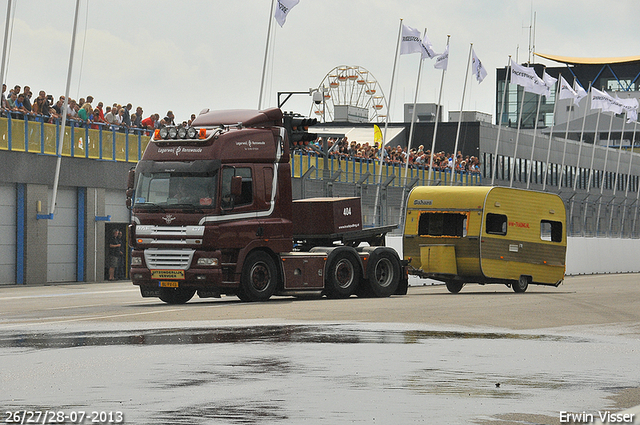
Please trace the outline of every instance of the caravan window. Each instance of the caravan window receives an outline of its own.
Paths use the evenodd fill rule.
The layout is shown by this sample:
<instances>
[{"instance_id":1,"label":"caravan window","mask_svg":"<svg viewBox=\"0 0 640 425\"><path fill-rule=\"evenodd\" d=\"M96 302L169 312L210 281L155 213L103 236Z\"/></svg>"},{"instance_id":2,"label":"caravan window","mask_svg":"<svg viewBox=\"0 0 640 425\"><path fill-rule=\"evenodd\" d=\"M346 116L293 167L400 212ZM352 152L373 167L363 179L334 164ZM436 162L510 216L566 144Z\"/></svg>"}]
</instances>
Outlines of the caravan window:
<instances>
[{"instance_id":1,"label":"caravan window","mask_svg":"<svg viewBox=\"0 0 640 425\"><path fill-rule=\"evenodd\" d=\"M420 215L418 226L418 234L421 236L437 236L460 237L466 236L467 232L467 213L462 213L425 212Z\"/></svg>"},{"instance_id":2,"label":"caravan window","mask_svg":"<svg viewBox=\"0 0 640 425\"><path fill-rule=\"evenodd\" d=\"M486 226L485 226L487 234L506 235L507 233L507 216L502 214L487 213L486 220Z\"/></svg>"},{"instance_id":3,"label":"caravan window","mask_svg":"<svg viewBox=\"0 0 640 425\"><path fill-rule=\"evenodd\" d=\"M542 220L540 227L541 232L540 236L542 240L546 241L557 242L562 242L562 222L546 220Z\"/></svg>"}]
</instances>

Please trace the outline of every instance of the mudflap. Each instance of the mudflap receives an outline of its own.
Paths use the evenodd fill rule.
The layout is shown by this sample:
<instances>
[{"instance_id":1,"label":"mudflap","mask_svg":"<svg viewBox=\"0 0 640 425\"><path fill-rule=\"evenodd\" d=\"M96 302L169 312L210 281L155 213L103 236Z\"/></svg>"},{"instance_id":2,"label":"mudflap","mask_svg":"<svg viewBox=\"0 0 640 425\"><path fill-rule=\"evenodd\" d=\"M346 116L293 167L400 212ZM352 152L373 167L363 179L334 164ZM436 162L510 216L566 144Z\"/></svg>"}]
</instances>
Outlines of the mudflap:
<instances>
[{"instance_id":1,"label":"mudflap","mask_svg":"<svg viewBox=\"0 0 640 425\"><path fill-rule=\"evenodd\" d=\"M409 260L401 260L402 272L402 277L394 294L395 295L406 295L408 290L408 278Z\"/></svg>"}]
</instances>

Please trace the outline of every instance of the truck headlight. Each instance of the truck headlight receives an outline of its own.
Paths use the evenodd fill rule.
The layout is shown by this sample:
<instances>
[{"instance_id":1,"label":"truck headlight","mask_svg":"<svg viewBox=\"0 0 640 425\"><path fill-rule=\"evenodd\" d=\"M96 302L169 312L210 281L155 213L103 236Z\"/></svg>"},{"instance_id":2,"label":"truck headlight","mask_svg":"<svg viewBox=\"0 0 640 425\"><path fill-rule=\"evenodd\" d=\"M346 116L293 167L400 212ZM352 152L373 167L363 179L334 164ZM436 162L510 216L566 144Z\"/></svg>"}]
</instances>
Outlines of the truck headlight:
<instances>
[{"instance_id":1,"label":"truck headlight","mask_svg":"<svg viewBox=\"0 0 640 425\"><path fill-rule=\"evenodd\" d=\"M141 266L142 264L142 257L138 257L134 256L131 259L131 265L134 266Z\"/></svg>"},{"instance_id":2,"label":"truck headlight","mask_svg":"<svg viewBox=\"0 0 640 425\"><path fill-rule=\"evenodd\" d=\"M217 266L218 264L218 259L216 258L199 258L197 261L197 265L200 266Z\"/></svg>"}]
</instances>

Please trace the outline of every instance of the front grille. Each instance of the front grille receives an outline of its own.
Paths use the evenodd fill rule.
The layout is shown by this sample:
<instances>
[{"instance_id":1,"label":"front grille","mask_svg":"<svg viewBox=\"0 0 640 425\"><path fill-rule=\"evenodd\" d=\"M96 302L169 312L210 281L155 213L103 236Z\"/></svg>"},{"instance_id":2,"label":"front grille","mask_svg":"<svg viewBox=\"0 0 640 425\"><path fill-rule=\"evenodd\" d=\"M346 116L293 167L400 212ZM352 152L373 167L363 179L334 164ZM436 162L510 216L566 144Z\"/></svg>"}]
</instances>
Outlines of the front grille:
<instances>
[{"instance_id":1,"label":"front grille","mask_svg":"<svg viewBox=\"0 0 640 425\"><path fill-rule=\"evenodd\" d=\"M202 237L204 234L204 226L168 226L146 225L138 225L136 228L136 236L171 236L194 237Z\"/></svg>"},{"instance_id":2,"label":"front grille","mask_svg":"<svg viewBox=\"0 0 640 425\"><path fill-rule=\"evenodd\" d=\"M195 250L175 250L153 249L146 249L144 253L146 264L149 269L176 269L187 270L191 263Z\"/></svg>"}]
</instances>

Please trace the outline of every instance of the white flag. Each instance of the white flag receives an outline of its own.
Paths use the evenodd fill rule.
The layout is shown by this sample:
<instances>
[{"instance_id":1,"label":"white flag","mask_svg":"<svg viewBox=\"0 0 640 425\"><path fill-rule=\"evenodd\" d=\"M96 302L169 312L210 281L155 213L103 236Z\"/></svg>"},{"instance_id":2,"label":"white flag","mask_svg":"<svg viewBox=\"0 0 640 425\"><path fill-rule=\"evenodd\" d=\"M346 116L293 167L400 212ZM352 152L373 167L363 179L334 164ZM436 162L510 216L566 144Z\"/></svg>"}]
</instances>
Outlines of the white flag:
<instances>
[{"instance_id":1,"label":"white flag","mask_svg":"<svg viewBox=\"0 0 640 425\"><path fill-rule=\"evenodd\" d=\"M422 55L421 59L430 58L428 59L433 59L437 54L434 50L431 42L425 33L421 43Z\"/></svg>"},{"instance_id":2,"label":"white flag","mask_svg":"<svg viewBox=\"0 0 640 425\"><path fill-rule=\"evenodd\" d=\"M566 99L574 99L574 100L578 97L578 93L574 90L564 78L564 77L560 76L560 88L557 97L559 100Z\"/></svg>"},{"instance_id":3,"label":"white flag","mask_svg":"<svg viewBox=\"0 0 640 425\"><path fill-rule=\"evenodd\" d=\"M423 51L422 50L421 38L419 30L410 27L403 24L402 27L402 35L401 42L400 55L415 53Z\"/></svg>"},{"instance_id":4,"label":"white flag","mask_svg":"<svg viewBox=\"0 0 640 425\"><path fill-rule=\"evenodd\" d=\"M281 27L285 24L286 18L288 14L293 7L298 4L300 0L278 0L274 16L276 20Z\"/></svg>"},{"instance_id":5,"label":"white flag","mask_svg":"<svg viewBox=\"0 0 640 425\"><path fill-rule=\"evenodd\" d=\"M616 114L622 113L625 109L623 103L615 99L607 93L596 89L592 87L591 92L591 109L600 109L604 112L612 112Z\"/></svg>"},{"instance_id":6,"label":"white flag","mask_svg":"<svg viewBox=\"0 0 640 425\"><path fill-rule=\"evenodd\" d=\"M622 104L623 108L627 115L629 122L637 121L638 117L638 110L639 104L638 99L634 98L621 99L616 96L616 100Z\"/></svg>"},{"instance_id":7,"label":"white flag","mask_svg":"<svg viewBox=\"0 0 640 425\"><path fill-rule=\"evenodd\" d=\"M534 93L540 95L545 95L548 89L544 81L539 77L537 75L532 67L525 67L517 64L511 58L511 82L520 85L527 92Z\"/></svg>"},{"instance_id":8,"label":"white flag","mask_svg":"<svg viewBox=\"0 0 640 425\"><path fill-rule=\"evenodd\" d=\"M543 71L543 80L547 88L545 95L548 100L550 96L551 89L556 83L557 82L557 78L555 78L546 73L546 71Z\"/></svg>"},{"instance_id":9,"label":"white flag","mask_svg":"<svg viewBox=\"0 0 640 425\"><path fill-rule=\"evenodd\" d=\"M587 97L587 93L582 87L575 80L574 85L574 89L577 94L577 96L574 100L574 105L579 107L579 103L583 98Z\"/></svg>"},{"instance_id":10,"label":"white flag","mask_svg":"<svg viewBox=\"0 0 640 425\"><path fill-rule=\"evenodd\" d=\"M480 61L475 53L475 52L472 48L472 66L473 72L479 84L480 84L487 75L487 72L485 68Z\"/></svg>"},{"instance_id":11,"label":"white flag","mask_svg":"<svg viewBox=\"0 0 640 425\"><path fill-rule=\"evenodd\" d=\"M449 54L449 45L447 44L445 51L441 54L435 59L434 68L438 69L447 70Z\"/></svg>"}]
</instances>

